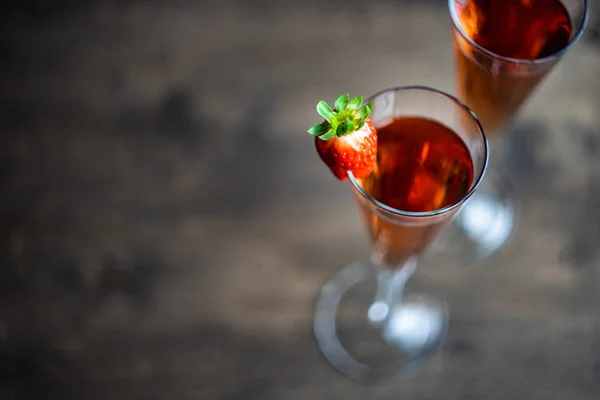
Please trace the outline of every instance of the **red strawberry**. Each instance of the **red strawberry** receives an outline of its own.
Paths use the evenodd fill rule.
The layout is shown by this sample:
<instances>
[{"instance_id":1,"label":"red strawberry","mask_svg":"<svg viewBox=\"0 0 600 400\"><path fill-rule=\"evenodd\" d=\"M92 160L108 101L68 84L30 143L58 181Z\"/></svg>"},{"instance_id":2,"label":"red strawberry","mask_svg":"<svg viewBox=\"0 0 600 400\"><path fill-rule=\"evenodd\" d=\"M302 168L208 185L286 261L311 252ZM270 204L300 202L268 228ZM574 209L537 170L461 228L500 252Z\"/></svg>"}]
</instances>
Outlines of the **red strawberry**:
<instances>
[{"instance_id":1,"label":"red strawberry","mask_svg":"<svg viewBox=\"0 0 600 400\"><path fill-rule=\"evenodd\" d=\"M347 94L339 97L335 102L335 112L325 101L320 101L317 106L317 111L326 121L310 128L308 132L315 137L317 152L322 160L340 181L344 181L347 177L347 171L351 171L356 178L366 178L372 171L376 164L377 154L377 133L371 121L368 117L373 109L372 102L362 106L362 97L358 96L349 102L349 98Z\"/></svg>"}]
</instances>

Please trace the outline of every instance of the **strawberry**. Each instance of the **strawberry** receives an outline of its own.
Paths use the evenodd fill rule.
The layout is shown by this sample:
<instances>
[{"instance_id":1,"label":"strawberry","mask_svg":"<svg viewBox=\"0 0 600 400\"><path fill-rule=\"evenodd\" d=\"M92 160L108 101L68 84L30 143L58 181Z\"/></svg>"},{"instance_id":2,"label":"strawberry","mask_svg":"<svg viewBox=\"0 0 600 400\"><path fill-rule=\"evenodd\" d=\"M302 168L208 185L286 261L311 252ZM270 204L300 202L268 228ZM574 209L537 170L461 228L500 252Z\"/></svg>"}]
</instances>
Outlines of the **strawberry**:
<instances>
[{"instance_id":1,"label":"strawberry","mask_svg":"<svg viewBox=\"0 0 600 400\"><path fill-rule=\"evenodd\" d=\"M347 177L347 172L351 171L356 178L366 178L372 171L376 164L377 152L377 133L369 117L373 107L372 103L362 104L363 98L359 96L350 101L347 94L339 97L335 102L335 111L326 102L320 101L317 106L317 111L326 121L309 129L308 133L315 137L315 145L320 158L340 181L344 181Z\"/></svg>"}]
</instances>

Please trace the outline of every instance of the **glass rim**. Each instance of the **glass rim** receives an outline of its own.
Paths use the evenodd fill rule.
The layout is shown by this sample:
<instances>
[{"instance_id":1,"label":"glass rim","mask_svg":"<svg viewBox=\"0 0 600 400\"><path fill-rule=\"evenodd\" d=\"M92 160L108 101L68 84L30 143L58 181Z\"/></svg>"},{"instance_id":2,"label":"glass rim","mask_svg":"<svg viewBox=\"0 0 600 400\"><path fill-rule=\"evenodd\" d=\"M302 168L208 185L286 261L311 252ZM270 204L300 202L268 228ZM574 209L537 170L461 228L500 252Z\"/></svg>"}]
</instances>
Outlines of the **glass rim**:
<instances>
[{"instance_id":1,"label":"glass rim","mask_svg":"<svg viewBox=\"0 0 600 400\"><path fill-rule=\"evenodd\" d=\"M490 57L507 63L525 65L531 65L542 64L560 57L570 50L580 39L587 25L589 16L589 9L588 0L580 0L583 4L584 12L581 23L577 32L565 47L558 51L548 56L534 59L518 59L499 55L491 51L480 45L470 38L463 29L458 19L456 11L456 0L448 0L449 9L453 24L463 38L471 45L488 56Z\"/></svg>"},{"instance_id":2,"label":"glass rim","mask_svg":"<svg viewBox=\"0 0 600 400\"><path fill-rule=\"evenodd\" d=\"M368 201L381 209L396 215L410 217L430 217L446 213L464 204L473 194L477 189L482 181L488 166L489 154L488 140L482 125L478 118L471 109L457 98L443 91L426 86L418 85L410 85L406 86L397 86L384 89L370 96L366 102L371 102L376 98L387 93L411 90L425 91L442 96L451 101L457 106L469 114L477 125L480 134L483 141L484 149L484 159L480 174L471 188L460 200L445 207L430 211L420 212L415 212L400 210L389 206L381 202L373 197L368 193L364 189L358 182L350 170L347 173L350 181L356 190Z\"/></svg>"}]
</instances>

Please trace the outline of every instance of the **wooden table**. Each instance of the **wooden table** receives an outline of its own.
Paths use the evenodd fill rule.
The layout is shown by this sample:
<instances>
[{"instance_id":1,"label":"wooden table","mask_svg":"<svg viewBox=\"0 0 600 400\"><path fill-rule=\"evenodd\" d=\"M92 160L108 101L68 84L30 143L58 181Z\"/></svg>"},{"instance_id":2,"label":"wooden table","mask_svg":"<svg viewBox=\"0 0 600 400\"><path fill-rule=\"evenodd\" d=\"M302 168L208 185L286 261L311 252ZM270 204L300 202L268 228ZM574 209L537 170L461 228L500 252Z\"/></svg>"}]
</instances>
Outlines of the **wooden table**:
<instances>
[{"instance_id":1,"label":"wooden table","mask_svg":"<svg viewBox=\"0 0 600 400\"><path fill-rule=\"evenodd\" d=\"M339 376L322 358L312 336L313 301L322 284L341 266L368 254L366 236L349 186L336 183L321 165L305 130L315 122L314 104L321 99L331 101L342 92L367 95L395 84L423 84L454 91L449 17L444 2L362 2L338 4L227 1L217 4L159 0L151 2L48 3L34 16L12 13L3 25L2 106L0 292L0 399L246 399L252 399L595 400L600 397L600 100L598 18L593 17L588 34L559 65L516 120L511 138L513 178L521 206L519 230L499 255L475 269L441 265L421 269L419 275L448 298L452 322L444 350L419 374L366 388Z\"/></svg>"}]
</instances>

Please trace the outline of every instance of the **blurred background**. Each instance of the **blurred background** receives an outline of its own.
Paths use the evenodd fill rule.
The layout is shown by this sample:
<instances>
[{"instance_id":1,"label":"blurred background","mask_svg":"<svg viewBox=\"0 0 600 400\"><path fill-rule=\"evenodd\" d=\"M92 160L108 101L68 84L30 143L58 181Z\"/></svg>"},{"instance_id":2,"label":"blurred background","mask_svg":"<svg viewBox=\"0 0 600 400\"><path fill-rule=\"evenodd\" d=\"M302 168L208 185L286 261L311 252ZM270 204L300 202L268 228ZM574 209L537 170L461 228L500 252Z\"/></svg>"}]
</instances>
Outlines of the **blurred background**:
<instances>
[{"instance_id":1,"label":"blurred background","mask_svg":"<svg viewBox=\"0 0 600 400\"><path fill-rule=\"evenodd\" d=\"M451 27L446 0L305 1L283 0L162 0L134 1L10 0L1 6L0 73L0 399L228 399L393 399L446 400L457 399L597 400L600 395L600 245L600 6L593 0L587 33L547 79L512 126L511 138L513 179L521 204L521 223L513 240L488 264L470 269L440 265L422 269L420 278L447 297L451 311L450 333L441 353L418 375L365 388L337 374L322 358L312 336L313 301L323 282L341 266L368 254L366 236L349 186L336 183L319 161L306 129L318 120L314 107L318 100L332 101L341 93L366 96L389 86L421 83L454 93Z\"/></svg>"}]
</instances>

